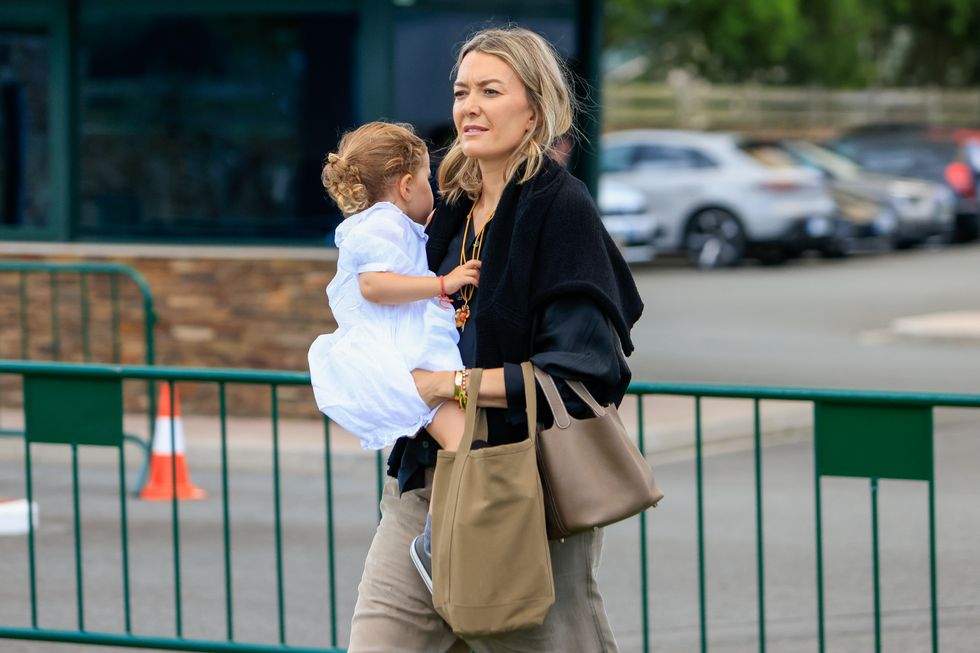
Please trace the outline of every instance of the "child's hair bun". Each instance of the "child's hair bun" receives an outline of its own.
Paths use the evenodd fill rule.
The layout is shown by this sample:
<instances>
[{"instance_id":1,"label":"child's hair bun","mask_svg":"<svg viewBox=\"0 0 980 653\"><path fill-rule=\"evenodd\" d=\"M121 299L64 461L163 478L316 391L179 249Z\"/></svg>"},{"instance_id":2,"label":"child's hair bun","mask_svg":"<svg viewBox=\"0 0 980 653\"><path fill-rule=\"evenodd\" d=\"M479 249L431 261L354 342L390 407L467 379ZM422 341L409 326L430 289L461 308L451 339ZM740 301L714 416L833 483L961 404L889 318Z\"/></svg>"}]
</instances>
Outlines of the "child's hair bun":
<instances>
[{"instance_id":1,"label":"child's hair bun","mask_svg":"<svg viewBox=\"0 0 980 653\"><path fill-rule=\"evenodd\" d=\"M414 132L410 125L397 123L371 122L345 134L340 141L336 152L328 154L321 176L322 184L346 217L362 211L385 197L389 191L393 181L403 174L415 174L425 160L426 150L425 144Z\"/></svg>"},{"instance_id":2,"label":"child's hair bun","mask_svg":"<svg viewBox=\"0 0 980 653\"><path fill-rule=\"evenodd\" d=\"M369 207L369 200L367 188L362 182L358 167L349 163L345 158L335 153L330 153L322 173L322 183L345 216L360 212Z\"/></svg>"}]
</instances>

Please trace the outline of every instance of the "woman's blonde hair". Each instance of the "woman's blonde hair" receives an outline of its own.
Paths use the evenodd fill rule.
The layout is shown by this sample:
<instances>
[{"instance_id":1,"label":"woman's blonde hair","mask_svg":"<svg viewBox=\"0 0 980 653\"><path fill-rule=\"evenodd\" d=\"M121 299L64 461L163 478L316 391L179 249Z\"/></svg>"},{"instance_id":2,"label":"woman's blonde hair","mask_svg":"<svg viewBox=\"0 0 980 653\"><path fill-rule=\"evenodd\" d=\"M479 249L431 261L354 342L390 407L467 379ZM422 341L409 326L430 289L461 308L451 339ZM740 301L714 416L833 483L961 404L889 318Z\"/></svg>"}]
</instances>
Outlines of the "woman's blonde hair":
<instances>
[{"instance_id":1,"label":"woman's blonde hair","mask_svg":"<svg viewBox=\"0 0 980 653\"><path fill-rule=\"evenodd\" d=\"M558 139L573 129L574 100L571 90L571 75L552 46L542 36L523 28L511 27L481 30L461 46L452 74L454 78L464 58L473 51L496 56L508 64L523 84L535 119L533 128L528 132L511 156L505 171L506 179L510 179L526 161L523 174L517 183L524 183L539 171L548 152ZM440 194L447 202L453 203L464 194L475 201L482 189L482 178L477 161L464 155L458 135L439 166L438 179Z\"/></svg>"},{"instance_id":2,"label":"woman's blonde hair","mask_svg":"<svg viewBox=\"0 0 980 653\"><path fill-rule=\"evenodd\" d=\"M344 134L335 153L329 153L321 175L322 185L346 217L362 211L378 201L387 194L394 179L403 175L416 173L423 162L427 149L423 141L415 133L411 125L399 123L371 122Z\"/></svg>"}]
</instances>

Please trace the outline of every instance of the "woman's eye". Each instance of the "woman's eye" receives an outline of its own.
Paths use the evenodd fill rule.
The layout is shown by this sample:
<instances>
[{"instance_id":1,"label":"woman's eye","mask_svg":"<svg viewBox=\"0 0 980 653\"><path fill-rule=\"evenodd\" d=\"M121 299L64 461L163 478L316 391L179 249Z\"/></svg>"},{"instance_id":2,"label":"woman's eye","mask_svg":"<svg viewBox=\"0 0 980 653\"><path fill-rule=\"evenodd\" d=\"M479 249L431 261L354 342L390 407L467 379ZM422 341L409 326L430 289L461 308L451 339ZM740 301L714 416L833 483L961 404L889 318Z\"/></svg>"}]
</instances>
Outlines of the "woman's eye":
<instances>
[{"instance_id":1,"label":"woman's eye","mask_svg":"<svg viewBox=\"0 0 980 653\"><path fill-rule=\"evenodd\" d=\"M458 90L453 93L454 97L458 99L459 98L463 97L465 95L465 91Z\"/></svg>"},{"instance_id":2,"label":"woman's eye","mask_svg":"<svg viewBox=\"0 0 980 653\"><path fill-rule=\"evenodd\" d=\"M487 89L484 89L485 94L490 95L498 95L499 93L500 92L495 89L489 88L485 88Z\"/></svg>"}]
</instances>

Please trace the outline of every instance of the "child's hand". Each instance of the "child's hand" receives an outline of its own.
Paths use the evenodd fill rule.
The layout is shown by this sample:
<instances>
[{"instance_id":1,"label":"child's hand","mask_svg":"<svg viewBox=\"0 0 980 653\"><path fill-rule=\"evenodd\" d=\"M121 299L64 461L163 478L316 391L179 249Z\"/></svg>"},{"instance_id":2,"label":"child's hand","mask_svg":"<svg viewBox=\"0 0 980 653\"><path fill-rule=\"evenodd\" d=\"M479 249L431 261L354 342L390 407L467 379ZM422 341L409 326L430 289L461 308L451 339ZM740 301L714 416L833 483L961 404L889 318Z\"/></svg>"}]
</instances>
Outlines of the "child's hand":
<instances>
[{"instance_id":1,"label":"child's hand","mask_svg":"<svg viewBox=\"0 0 980 653\"><path fill-rule=\"evenodd\" d=\"M446 294L452 294L457 292L464 286L468 285L479 286L479 270L481 265L481 261L473 259L457 267L451 272L444 276L444 283Z\"/></svg>"}]
</instances>

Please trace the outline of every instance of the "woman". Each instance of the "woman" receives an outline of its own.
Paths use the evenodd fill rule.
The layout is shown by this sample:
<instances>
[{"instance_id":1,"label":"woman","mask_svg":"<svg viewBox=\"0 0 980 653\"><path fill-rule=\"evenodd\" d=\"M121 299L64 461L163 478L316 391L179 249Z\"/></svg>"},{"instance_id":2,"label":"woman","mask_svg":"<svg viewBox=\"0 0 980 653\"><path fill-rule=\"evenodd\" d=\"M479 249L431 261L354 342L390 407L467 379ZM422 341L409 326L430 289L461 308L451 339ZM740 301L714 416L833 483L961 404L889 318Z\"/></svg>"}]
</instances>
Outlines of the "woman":
<instances>
[{"instance_id":1,"label":"woman","mask_svg":"<svg viewBox=\"0 0 980 653\"><path fill-rule=\"evenodd\" d=\"M629 271L604 229L585 186L547 155L552 145L572 128L572 102L568 78L549 43L531 31L516 28L483 30L462 46L455 69L453 118L458 137L440 165L438 178L442 202L430 225L427 252L430 267L438 275L476 257L482 261L479 288L454 296L463 365L485 368L478 402L488 408L489 446L526 438L521 362L530 360L557 378L564 401L573 414L585 416L588 411L561 380L581 379L600 403L620 402L631 377L624 358L633 350L629 332L643 308ZM407 552L424 525L437 446L424 432L414 439L402 438L393 447L382 504L382 518L367 557L352 622L350 653L499 651L589 653L617 651L595 580L602 535L601 530L550 543L557 598L542 626L490 640L462 642L432 609L431 596ZM455 397L460 374L449 371L414 373L420 394L432 406Z\"/></svg>"}]
</instances>

